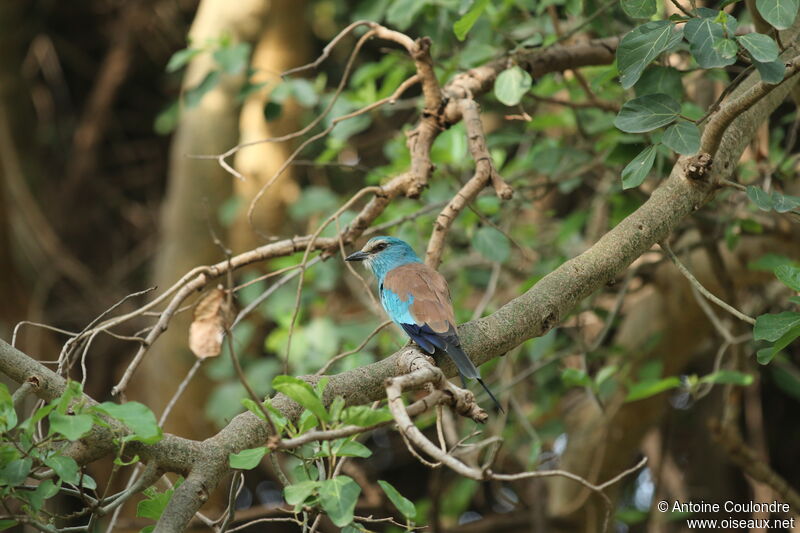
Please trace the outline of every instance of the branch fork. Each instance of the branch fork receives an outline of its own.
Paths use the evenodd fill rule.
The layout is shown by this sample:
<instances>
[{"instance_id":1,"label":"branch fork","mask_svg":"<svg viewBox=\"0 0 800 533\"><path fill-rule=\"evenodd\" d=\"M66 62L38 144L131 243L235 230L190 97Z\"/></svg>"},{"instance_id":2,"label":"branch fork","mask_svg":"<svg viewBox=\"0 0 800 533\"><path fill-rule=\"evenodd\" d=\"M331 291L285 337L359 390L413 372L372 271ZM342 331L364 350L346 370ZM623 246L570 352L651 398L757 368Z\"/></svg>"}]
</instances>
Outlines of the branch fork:
<instances>
[{"instance_id":1,"label":"branch fork","mask_svg":"<svg viewBox=\"0 0 800 533\"><path fill-rule=\"evenodd\" d=\"M399 376L387 378L384 382L392 411L392 403L398 401L402 404L401 394L403 390L427 387L444 392L446 396L441 403L451 405L458 414L470 418L479 423L486 423L489 414L477 404L473 393L450 382L440 368L434 365L433 358L421 352L418 348L410 346L401 353L398 362L398 368L408 372ZM403 408L403 416L409 419L407 411Z\"/></svg>"}]
</instances>

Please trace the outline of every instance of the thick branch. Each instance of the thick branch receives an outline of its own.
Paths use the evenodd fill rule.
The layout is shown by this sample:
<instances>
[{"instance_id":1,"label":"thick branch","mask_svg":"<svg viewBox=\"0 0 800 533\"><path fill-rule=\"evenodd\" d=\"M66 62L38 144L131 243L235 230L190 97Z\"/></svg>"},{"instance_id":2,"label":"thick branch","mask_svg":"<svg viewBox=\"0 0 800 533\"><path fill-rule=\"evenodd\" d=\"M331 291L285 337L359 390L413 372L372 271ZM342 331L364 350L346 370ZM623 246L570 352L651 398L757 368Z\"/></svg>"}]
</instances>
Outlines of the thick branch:
<instances>
[{"instance_id":1,"label":"thick branch","mask_svg":"<svg viewBox=\"0 0 800 533\"><path fill-rule=\"evenodd\" d=\"M458 100L465 98L475 98L491 90L498 75L512 64L516 63L536 78L552 72L568 70L590 65L606 65L614 62L616 49L620 40L617 36L569 45L555 45L542 49L522 50L470 70L456 76L446 85L442 92L451 99L443 112L448 125L459 121L462 115Z\"/></svg>"},{"instance_id":2,"label":"thick branch","mask_svg":"<svg viewBox=\"0 0 800 533\"><path fill-rule=\"evenodd\" d=\"M48 401L60 396L66 388L66 380L27 355L0 339L0 371L17 383L36 383L36 394L41 398ZM131 442L126 445L126 450L141 457L144 462L154 461L164 470L182 473L189 472L200 455L201 443L171 435L165 435L161 441L149 446L138 442ZM79 463L85 464L112 452L114 448L112 433L128 433L127 428L109 419L110 428L94 426L89 434L74 443L69 452ZM87 396L85 398L90 406L98 403Z\"/></svg>"}]
</instances>

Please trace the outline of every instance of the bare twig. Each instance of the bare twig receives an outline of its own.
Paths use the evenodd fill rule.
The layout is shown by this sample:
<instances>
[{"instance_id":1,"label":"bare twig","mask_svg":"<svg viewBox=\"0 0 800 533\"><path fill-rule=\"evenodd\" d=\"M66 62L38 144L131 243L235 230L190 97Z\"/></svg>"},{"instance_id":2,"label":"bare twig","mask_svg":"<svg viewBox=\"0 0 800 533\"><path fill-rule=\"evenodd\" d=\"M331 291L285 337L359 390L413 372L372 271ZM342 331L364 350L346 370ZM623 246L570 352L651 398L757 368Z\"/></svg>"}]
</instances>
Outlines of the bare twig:
<instances>
[{"instance_id":1,"label":"bare twig","mask_svg":"<svg viewBox=\"0 0 800 533\"><path fill-rule=\"evenodd\" d=\"M389 319L379 325L364 339L360 345L353 349L341 353L333 357L322 366L314 375L322 375L326 373L331 366L340 360L348 356L361 351L374 336L378 334L383 329L393 323Z\"/></svg>"},{"instance_id":2,"label":"bare twig","mask_svg":"<svg viewBox=\"0 0 800 533\"><path fill-rule=\"evenodd\" d=\"M601 100L597 99L588 101L577 102L533 95L534 99L539 102L563 106L575 109L579 109L594 108L617 113L620 109L620 105L616 102Z\"/></svg>"},{"instance_id":3,"label":"bare twig","mask_svg":"<svg viewBox=\"0 0 800 533\"><path fill-rule=\"evenodd\" d=\"M486 144L477 103L471 97L460 100L459 107L464 120L467 133L469 149L476 166L475 174L448 203L437 218L428 246L426 254L426 264L434 268L439 267L445 239L450 227L460 212L491 182L498 197L508 200L512 197L513 191L499 174L495 168Z\"/></svg>"},{"instance_id":4,"label":"bare twig","mask_svg":"<svg viewBox=\"0 0 800 533\"><path fill-rule=\"evenodd\" d=\"M714 295L703 286L680 261L666 242L662 242L661 247L683 275L698 291L711 301L720 307L741 320L753 325L755 324L755 319L734 308Z\"/></svg>"}]
</instances>

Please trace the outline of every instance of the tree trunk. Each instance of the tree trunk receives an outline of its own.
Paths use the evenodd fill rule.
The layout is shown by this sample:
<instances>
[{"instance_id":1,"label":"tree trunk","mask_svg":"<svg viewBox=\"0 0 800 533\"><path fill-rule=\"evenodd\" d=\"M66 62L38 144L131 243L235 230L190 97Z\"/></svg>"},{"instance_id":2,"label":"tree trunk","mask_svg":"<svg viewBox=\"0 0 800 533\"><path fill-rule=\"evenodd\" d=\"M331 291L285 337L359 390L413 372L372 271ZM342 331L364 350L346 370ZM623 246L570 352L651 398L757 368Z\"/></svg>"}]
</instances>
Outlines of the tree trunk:
<instances>
[{"instance_id":1,"label":"tree trunk","mask_svg":"<svg viewBox=\"0 0 800 533\"><path fill-rule=\"evenodd\" d=\"M231 194L233 177L214 161L188 158L190 154L218 154L237 144L239 138L238 123L239 103L236 96L245 79L224 77L222 81L204 96L196 107L182 110L181 119L172 142L167 195L162 210L160 249L155 261L154 284L163 289L167 288L193 267L224 259L223 251L214 243L208 227L216 227L218 207ZM191 310L177 316L146 357L131 384L129 396L145 402L157 413L162 412L195 359L187 344ZM263 33L266 23L269 3L265 0L203 0L200 5L190 32L191 42L201 44L227 34L236 42L254 42ZM168 420L165 430L186 436L201 437L207 434L209 428L202 414L208 388L199 372ZM196 86L212 66L211 54L200 54L189 64L184 81L184 90Z\"/></svg>"}]
</instances>

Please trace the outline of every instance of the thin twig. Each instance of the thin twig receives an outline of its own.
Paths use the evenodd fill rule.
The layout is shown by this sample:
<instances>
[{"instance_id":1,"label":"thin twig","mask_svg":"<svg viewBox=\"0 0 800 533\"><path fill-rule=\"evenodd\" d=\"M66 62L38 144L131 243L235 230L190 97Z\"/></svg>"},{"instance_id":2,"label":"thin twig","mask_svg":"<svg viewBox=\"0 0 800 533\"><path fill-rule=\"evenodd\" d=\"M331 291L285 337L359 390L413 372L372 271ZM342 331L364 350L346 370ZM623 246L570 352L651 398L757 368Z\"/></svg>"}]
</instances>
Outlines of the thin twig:
<instances>
[{"instance_id":1,"label":"thin twig","mask_svg":"<svg viewBox=\"0 0 800 533\"><path fill-rule=\"evenodd\" d=\"M662 248L684 276L698 291L711 301L720 307L741 320L755 326L755 319L734 308L714 295L703 286L680 261L666 242L659 243Z\"/></svg>"},{"instance_id":2,"label":"thin twig","mask_svg":"<svg viewBox=\"0 0 800 533\"><path fill-rule=\"evenodd\" d=\"M393 323L391 320L387 320L379 325L364 339L360 345L353 349L341 353L333 357L322 366L314 375L324 375L333 364L346 357L361 351L373 337L379 333L383 329Z\"/></svg>"}]
</instances>

